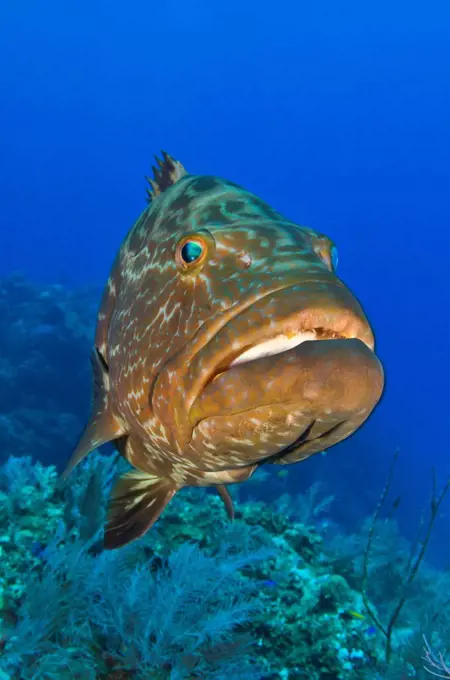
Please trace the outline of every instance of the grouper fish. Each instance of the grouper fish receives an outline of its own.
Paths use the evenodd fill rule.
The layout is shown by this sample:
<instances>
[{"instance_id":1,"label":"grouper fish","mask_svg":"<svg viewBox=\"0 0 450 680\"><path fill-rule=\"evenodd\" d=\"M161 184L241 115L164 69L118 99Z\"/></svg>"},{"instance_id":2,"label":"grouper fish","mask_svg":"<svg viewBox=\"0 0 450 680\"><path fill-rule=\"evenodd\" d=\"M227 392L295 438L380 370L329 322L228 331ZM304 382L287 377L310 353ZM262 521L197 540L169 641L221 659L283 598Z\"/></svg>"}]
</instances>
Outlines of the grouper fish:
<instances>
[{"instance_id":1,"label":"grouper fish","mask_svg":"<svg viewBox=\"0 0 450 680\"><path fill-rule=\"evenodd\" d=\"M374 335L358 301L335 274L336 249L329 237L293 223L256 196L233 183L214 176L193 175L164 151L147 188L149 203L125 239L116 258L101 303L92 354L94 396L91 417L65 472L63 478L91 451L111 440L133 469L117 479L111 493L104 539L106 549L118 548L143 535L153 525L174 495L185 486L215 486L232 518L233 508L226 484L246 481L262 463L282 465L298 462L345 439L367 419L381 397L384 381L382 365L374 353Z\"/></svg>"}]
</instances>

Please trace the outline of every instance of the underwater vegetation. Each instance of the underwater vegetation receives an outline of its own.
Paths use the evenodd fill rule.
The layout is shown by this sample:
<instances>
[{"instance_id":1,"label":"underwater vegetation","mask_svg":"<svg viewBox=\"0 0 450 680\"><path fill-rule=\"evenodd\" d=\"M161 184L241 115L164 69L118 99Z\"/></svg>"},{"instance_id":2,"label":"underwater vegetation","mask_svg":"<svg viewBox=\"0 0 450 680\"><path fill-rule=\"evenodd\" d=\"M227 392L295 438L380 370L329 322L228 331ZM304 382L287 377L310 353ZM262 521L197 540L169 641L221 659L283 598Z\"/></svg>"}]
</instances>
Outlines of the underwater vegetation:
<instances>
[{"instance_id":1,"label":"underwater vegetation","mask_svg":"<svg viewBox=\"0 0 450 680\"><path fill-rule=\"evenodd\" d=\"M404 606L392 630L390 659L387 663L384 638L365 611L363 590L368 518L359 533L348 535L328 517L331 498L323 505L317 489L297 498L282 497L275 505L259 500L241 502L235 493L236 519L230 524L219 498L194 488L180 493L151 532L117 552L103 550L103 505L96 502L107 495L113 476L124 464L114 456L98 455L84 462L74 473L74 484L61 493L55 468L32 462L31 458L11 458L0 468L1 632L0 677L7 678L243 678L378 678L427 677L423 665L423 636L441 647L449 631L448 576L423 563L407 593ZM399 535L394 519L375 525L366 577L371 599L365 599L375 616L385 618L402 591L411 548ZM297 508L304 508L307 524L295 518ZM440 660L427 651L428 667Z\"/></svg>"},{"instance_id":2,"label":"underwater vegetation","mask_svg":"<svg viewBox=\"0 0 450 680\"><path fill-rule=\"evenodd\" d=\"M430 678L425 668L446 677L448 663L441 657L450 638L449 573L430 566L421 555L428 526L425 522L421 535L412 545L402 537L384 494L396 483L389 472L386 489L380 489L380 506L351 533L332 520L333 498L328 488L315 485L303 495L282 492L288 467L277 476L262 467L244 487L230 487L237 516L230 524L220 498L201 489L184 489L175 497L153 529L141 539L113 552L103 550L104 513L113 478L127 465L115 455L93 454L73 472L73 479L61 490L57 476L87 415L86 398L90 385L88 359L99 290L68 290L62 286L36 286L18 275L0 282L1 409L0 526L0 677L14 679L93 678L256 678L265 680L307 678L313 680ZM270 479L281 487L278 500L266 502L263 489ZM389 660L383 628L387 629L400 600L403 604L391 629ZM439 490L433 491L430 513L438 512ZM70 389L60 384L70 365ZM418 567L409 583L407 578L419 557Z\"/></svg>"}]
</instances>

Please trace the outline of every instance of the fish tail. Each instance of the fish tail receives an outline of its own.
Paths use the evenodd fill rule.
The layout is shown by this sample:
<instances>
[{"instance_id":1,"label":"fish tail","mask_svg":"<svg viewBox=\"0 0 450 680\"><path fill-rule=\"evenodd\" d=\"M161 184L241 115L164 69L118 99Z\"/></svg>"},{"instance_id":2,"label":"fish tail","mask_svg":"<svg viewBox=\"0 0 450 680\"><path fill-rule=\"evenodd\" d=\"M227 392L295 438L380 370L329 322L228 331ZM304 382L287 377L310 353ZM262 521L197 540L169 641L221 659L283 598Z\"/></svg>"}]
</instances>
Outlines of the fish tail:
<instances>
[{"instance_id":1,"label":"fish tail","mask_svg":"<svg viewBox=\"0 0 450 680\"><path fill-rule=\"evenodd\" d=\"M108 510L108 519L105 529L104 544L106 549L118 548L142 536L157 520L178 489L170 479L139 471L131 471L121 476L113 487Z\"/></svg>"},{"instance_id":2,"label":"fish tail","mask_svg":"<svg viewBox=\"0 0 450 680\"><path fill-rule=\"evenodd\" d=\"M94 349L92 355L92 362L94 385L94 396L91 416L77 446L60 478L62 484L78 464L93 450L106 443L119 438L126 433L122 424L112 411L111 400L109 396L109 375L106 367L98 350Z\"/></svg>"}]
</instances>

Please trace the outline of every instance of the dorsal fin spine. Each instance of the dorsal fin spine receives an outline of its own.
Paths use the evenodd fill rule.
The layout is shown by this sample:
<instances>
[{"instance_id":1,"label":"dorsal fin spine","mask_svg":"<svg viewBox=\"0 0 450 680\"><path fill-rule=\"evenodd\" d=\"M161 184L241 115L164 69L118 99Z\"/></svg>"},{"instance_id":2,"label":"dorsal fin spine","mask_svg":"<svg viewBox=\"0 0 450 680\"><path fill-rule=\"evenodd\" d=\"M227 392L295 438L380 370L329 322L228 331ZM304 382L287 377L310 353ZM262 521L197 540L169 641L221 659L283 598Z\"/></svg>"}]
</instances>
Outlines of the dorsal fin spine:
<instances>
[{"instance_id":1,"label":"dorsal fin spine","mask_svg":"<svg viewBox=\"0 0 450 680\"><path fill-rule=\"evenodd\" d=\"M165 191L168 187L172 186L187 174L183 165L178 161L173 158L167 152L161 151L162 160L155 156L157 167L153 164L152 169L154 178L144 177L150 186L147 190L147 200L150 203L158 196Z\"/></svg>"}]
</instances>

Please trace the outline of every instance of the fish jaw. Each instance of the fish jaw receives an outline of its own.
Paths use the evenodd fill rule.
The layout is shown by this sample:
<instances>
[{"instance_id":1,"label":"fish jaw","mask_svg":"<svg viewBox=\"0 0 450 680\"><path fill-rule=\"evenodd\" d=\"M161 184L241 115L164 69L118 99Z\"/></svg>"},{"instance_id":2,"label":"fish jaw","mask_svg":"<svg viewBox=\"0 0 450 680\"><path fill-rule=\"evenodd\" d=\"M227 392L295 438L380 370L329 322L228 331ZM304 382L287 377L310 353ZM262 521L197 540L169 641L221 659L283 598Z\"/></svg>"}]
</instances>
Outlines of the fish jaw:
<instances>
[{"instance_id":1,"label":"fish jaw","mask_svg":"<svg viewBox=\"0 0 450 680\"><path fill-rule=\"evenodd\" d=\"M383 369L377 357L360 339L306 340L287 351L234 365L219 375L206 386L191 409L190 415L194 433L191 443L192 448L204 448L208 442L213 443L213 458L238 465L267 461L279 463L296 462L338 443L357 430L368 417L380 399L384 383Z\"/></svg>"}]
</instances>

